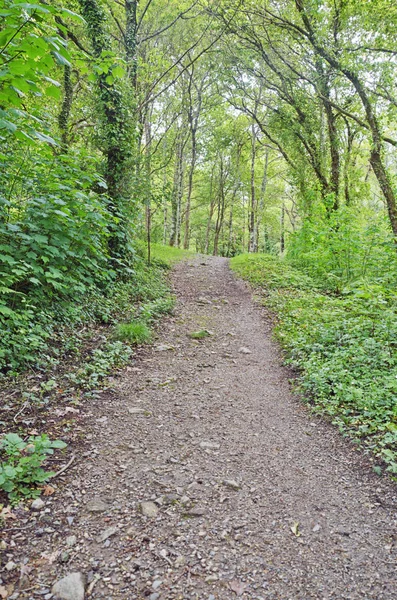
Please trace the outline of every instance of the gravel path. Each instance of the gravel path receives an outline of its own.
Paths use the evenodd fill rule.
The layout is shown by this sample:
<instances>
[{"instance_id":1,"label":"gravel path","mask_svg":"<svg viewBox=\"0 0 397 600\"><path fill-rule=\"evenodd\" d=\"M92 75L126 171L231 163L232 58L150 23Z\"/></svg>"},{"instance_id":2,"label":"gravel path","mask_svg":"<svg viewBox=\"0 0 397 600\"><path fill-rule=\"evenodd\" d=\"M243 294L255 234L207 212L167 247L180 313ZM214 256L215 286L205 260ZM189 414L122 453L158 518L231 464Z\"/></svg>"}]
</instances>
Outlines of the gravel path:
<instances>
[{"instance_id":1,"label":"gravel path","mask_svg":"<svg viewBox=\"0 0 397 600\"><path fill-rule=\"evenodd\" d=\"M155 345L142 351L136 361L112 382L114 392L89 405L89 451L66 473L63 489L43 500L45 504L26 520L25 529L14 534L14 545L7 548L7 560L24 565L20 582L11 598L51 598L51 585L66 574L80 572L86 580L85 598L121 600L143 599L224 600L240 597L248 599L397 599L396 552L396 487L372 473L368 461L323 420L313 417L291 392L288 379L262 310L252 303L249 290L230 273L226 259L205 257L176 265L172 279L178 299L175 315L166 321ZM202 340L192 340L187 334L204 328L213 334ZM16 576L13 568L4 575L3 585ZM80 600L79 581L71 599Z\"/></svg>"}]
</instances>

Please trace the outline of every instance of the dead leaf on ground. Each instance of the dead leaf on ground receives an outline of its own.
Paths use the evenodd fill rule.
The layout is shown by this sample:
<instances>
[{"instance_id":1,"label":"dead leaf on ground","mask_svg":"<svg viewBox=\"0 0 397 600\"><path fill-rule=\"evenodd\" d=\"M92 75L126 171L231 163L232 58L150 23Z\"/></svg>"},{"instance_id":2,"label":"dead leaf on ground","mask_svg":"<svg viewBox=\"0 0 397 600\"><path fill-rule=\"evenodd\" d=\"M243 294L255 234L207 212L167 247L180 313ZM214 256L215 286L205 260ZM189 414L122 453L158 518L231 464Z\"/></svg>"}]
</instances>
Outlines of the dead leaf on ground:
<instances>
[{"instance_id":1,"label":"dead leaf on ground","mask_svg":"<svg viewBox=\"0 0 397 600\"><path fill-rule=\"evenodd\" d=\"M247 584L237 580L232 580L229 584L230 589L238 596L240 596L244 593L247 588Z\"/></svg>"},{"instance_id":2,"label":"dead leaf on ground","mask_svg":"<svg viewBox=\"0 0 397 600\"><path fill-rule=\"evenodd\" d=\"M8 506L7 506L3 508L2 509L0 505L0 519L6 520L7 519L15 519L17 518L16 515L11 512L11 508Z\"/></svg>"},{"instance_id":3,"label":"dead leaf on ground","mask_svg":"<svg viewBox=\"0 0 397 600\"><path fill-rule=\"evenodd\" d=\"M43 495L45 496L49 496L55 493L55 488L49 485L45 485L43 488Z\"/></svg>"},{"instance_id":4,"label":"dead leaf on ground","mask_svg":"<svg viewBox=\"0 0 397 600\"><path fill-rule=\"evenodd\" d=\"M301 536L301 532L299 530L299 522L295 522L290 528L292 532L296 537L300 537Z\"/></svg>"}]
</instances>

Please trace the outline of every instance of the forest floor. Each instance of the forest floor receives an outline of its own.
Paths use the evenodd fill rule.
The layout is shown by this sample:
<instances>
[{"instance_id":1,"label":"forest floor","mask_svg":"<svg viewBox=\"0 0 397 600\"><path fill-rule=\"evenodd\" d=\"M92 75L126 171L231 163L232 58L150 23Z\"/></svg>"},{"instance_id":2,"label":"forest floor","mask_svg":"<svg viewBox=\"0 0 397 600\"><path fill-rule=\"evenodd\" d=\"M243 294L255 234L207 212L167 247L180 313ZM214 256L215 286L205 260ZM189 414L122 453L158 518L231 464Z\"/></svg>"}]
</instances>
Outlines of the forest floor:
<instances>
[{"instance_id":1,"label":"forest floor","mask_svg":"<svg viewBox=\"0 0 397 600\"><path fill-rule=\"evenodd\" d=\"M314 416L290 389L291 372L283 366L277 344L272 341L270 316L252 302L250 289L230 272L227 259L199 257L175 265L172 276L177 302L174 315L165 319L154 344L141 349L128 367L111 381L111 390L85 407L85 442L75 461L57 482L57 494L45 497L32 509L7 522L3 584L10 599L54 598L52 584L67 575L61 598L181 600L273 599L395 599L397 595L396 486L375 474L362 452L325 420ZM192 332L206 330L211 334L199 341L188 336Z\"/></svg>"}]
</instances>

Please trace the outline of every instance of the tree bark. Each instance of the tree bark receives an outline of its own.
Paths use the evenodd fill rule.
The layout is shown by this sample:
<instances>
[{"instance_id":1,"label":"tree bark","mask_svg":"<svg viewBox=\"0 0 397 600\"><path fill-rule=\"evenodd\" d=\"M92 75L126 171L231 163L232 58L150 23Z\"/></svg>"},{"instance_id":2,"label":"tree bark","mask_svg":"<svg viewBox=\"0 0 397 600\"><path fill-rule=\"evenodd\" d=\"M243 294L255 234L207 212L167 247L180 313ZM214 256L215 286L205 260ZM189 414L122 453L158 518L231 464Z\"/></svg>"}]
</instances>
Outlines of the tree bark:
<instances>
[{"instance_id":1,"label":"tree bark","mask_svg":"<svg viewBox=\"0 0 397 600\"><path fill-rule=\"evenodd\" d=\"M248 233L249 235L248 252L255 252L255 246L256 234L255 230L256 200L255 177L256 149L256 137L255 124L253 120L251 127L251 152L250 175L250 201L248 215Z\"/></svg>"}]
</instances>

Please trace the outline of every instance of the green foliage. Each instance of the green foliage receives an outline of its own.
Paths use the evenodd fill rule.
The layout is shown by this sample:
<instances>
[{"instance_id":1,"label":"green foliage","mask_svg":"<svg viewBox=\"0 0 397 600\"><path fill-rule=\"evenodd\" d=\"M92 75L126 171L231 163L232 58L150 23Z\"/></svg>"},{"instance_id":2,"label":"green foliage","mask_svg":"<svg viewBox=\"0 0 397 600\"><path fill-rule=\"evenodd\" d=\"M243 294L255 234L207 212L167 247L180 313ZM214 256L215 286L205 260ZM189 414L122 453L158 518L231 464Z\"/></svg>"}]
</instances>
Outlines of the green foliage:
<instances>
[{"instance_id":1,"label":"green foliage","mask_svg":"<svg viewBox=\"0 0 397 600\"><path fill-rule=\"evenodd\" d=\"M151 252L153 260L159 264L164 264L165 266L169 266L175 263L188 258L194 256L193 252L174 247L158 244L152 244L151 248Z\"/></svg>"},{"instance_id":2,"label":"green foliage","mask_svg":"<svg viewBox=\"0 0 397 600\"><path fill-rule=\"evenodd\" d=\"M24 498L34 498L40 495L40 489L36 487L51 478L54 473L43 470L43 465L48 455L52 455L55 449L63 449L67 446L62 440L50 440L48 436L44 434L40 436L30 436L26 442L18 435L14 433L9 433L4 436L0 443L0 456L2 460L0 464L0 488L6 493L13 504L17 503Z\"/></svg>"},{"instance_id":3,"label":"green foliage","mask_svg":"<svg viewBox=\"0 0 397 600\"><path fill-rule=\"evenodd\" d=\"M43 120L26 107L32 98L46 97L52 101L60 98L60 83L52 77L54 68L58 65L62 66L70 65L70 57L65 40L55 28L55 19L66 16L75 20L81 17L66 8L55 7L48 3L27 3L22 0L2 0L0 11L4 24L0 33L0 130L3 135L12 135L25 143L34 144L38 141L56 144L55 140L48 134Z\"/></svg>"},{"instance_id":4,"label":"green foliage","mask_svg":"<svg viewBox=\"0 0 397 600\"><path fill-rule=\"evenodd\" d=\"M116 329L115 336L118 340L126 342L133 344L142 344L149 341L151 337L151 333L149 328L144 322L138 321L128 323L122 323L117 325Z\"/></svg>"},{"instance_id":5,"label":"green foliage","mask_svg":"<svg viewBox=\"0 0 397 600\"><path fill-rule=\"evenodd\" d=\"M397 473L397 377L397 295L385 287L375 283L362 282L345 289L343 296L334 296L321 293L311 278L273 256L238 256L232 260L232 268L240 275L266 291L265 303L278 315L276 334L286 350L288 363L300 369L299 387L308 400L313 403L315 410L328 414L341 430L363 443L386 462L391 473Z\"/></svg>"},{"instance_id":6,"label":"green foliage","mask_svg":"<svg viewBox=\"0 0 397 600\"><path fill-rule=\"evenodd\" d=\"M3 159L3 167L10 168L7 176L4 168L0 177L3 192L0 197L0 324L3 333L0 343L0 369L14 369L33 361L38 350L43 350L53 331L53 313L57 312L59 321L73 319L71 302L79 304L87 293L94 289L103 288L114 280L115 272L107 266L107 251L106 247L109 225L113 220L100 196L92 192L92 186L102 184L102 179L94 170L88 156L81 155L82 165L78 165L75 159L64 156L55 160L47 151L30 158L29 169L21 170L13 159ZM20 200L17 206L9 200L17 195Z\"/></svg>"},{"instance_id":7,"label":"green foliage","mask_svg":"<svg viewBox=\"0 0 397 600\"><path fill-rule=\"evenodd\" d=\"M204 339L210 336L211 334L209 331L204 329L204 330L197 331L195 332L191 332L189 335L190 338L193 339L199 340Z\"/></svg>"},{"instance_id":8,"label":"green foliage","mask_svg":"<svg viewBox=\"0 0 397 600\"><path fill-rule=\"evenodd\" d=\"M107 341L100 347L95 349L88 360L84 361L81 367L67 376L70 382L85 390L91 390L99 387L103 379L111 373L115 368L120 368L128 362L133 353L132 348L120 341Z\"/></svg>"}]
</instances>

